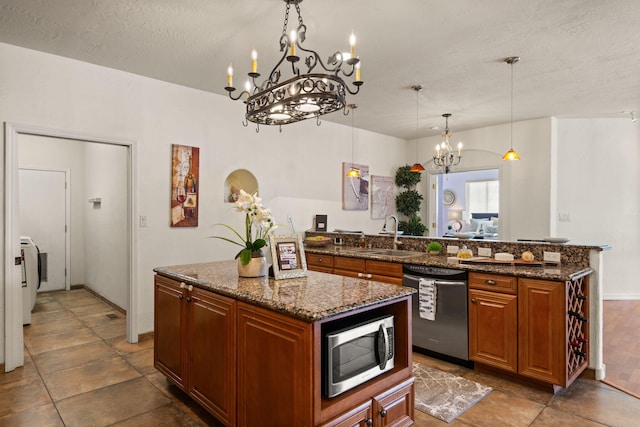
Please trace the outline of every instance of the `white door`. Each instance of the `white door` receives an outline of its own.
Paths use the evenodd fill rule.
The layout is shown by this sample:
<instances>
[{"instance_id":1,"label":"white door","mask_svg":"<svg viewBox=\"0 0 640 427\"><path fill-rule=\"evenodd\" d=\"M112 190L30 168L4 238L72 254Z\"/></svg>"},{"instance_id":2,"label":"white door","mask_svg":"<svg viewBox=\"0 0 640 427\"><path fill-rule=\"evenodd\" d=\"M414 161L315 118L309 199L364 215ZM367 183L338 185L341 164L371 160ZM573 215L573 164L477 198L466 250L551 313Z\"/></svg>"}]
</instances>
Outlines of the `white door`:
<instances>
[{"instance_id":1,"label":"white door","mask_svg":"<svg viewBox=\"0 0 640 427\"><path fill-rule=\"evenodd\" d=\"M60 171L33 169L19 169L19 214L20 234L30 236L38 247L43 258L41 285L39 291L49 291L66 289L66 194L66 171Z\"/></svg>"}]
</instances>

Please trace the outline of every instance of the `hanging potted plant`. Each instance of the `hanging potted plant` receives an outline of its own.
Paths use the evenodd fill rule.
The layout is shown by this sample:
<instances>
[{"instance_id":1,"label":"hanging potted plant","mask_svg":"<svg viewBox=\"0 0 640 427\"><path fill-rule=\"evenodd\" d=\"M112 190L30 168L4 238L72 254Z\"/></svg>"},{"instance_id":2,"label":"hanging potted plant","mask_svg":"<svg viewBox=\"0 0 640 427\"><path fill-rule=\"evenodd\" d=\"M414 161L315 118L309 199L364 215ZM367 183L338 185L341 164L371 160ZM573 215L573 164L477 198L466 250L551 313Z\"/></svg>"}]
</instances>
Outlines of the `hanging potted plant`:
<instances>
[{"instance_id":1,"label":"hanging potted plant","mask_svg":"<svg viewBox=\"0 0 640 427\"><path fill-rule=\"evenodd\" d=\"M214 226L222 226L232 231L238 237L235 240L224 236L211 236L211 237L229 242L242 248L236 255L239 277L258 277L266 275L267 271L266 260L262 249L266 244L266 239L268 235L276 226L273 221L270 210L262 206L261 198L257 197L257 193L252 195L240 189L238 198L235 204L236 211L245 214L244 235L241 234L232 227L226 224L214 224Z\"/></svg>"}]
</instances>

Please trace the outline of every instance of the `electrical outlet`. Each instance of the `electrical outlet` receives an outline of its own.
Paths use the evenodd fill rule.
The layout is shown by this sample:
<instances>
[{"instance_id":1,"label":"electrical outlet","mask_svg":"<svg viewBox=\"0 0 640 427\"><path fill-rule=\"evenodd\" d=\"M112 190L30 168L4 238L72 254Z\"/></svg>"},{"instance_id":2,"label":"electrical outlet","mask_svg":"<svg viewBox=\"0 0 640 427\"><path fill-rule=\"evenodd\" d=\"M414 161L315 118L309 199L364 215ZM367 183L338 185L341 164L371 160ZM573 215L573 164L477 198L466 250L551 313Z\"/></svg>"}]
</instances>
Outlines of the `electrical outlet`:
<instances>
[{"instance_id":1,"label":"electrical outlet","mask_svg":"<svg viewBox=\"0 0 640 427\"><path fill-rule=\"evenodd\" d=\"M550 252L544 251L543 254L543 260L547 262L561 263L561 254L558 252Z\"/></svg>"},{"instance_id":2,"label":"electrical outlet","mask_svg":"<svg viewBox=\"0 0 640 427\"><path fill-rule=\"evenodd\" d=\"M478 256L489 257L491 257L492 253L491 248L483 248L479 247L478 250Z\"/></svg>"},{"instance_id":3,"label":"electrical outlet","mask_svg":"<svg viewBox=\"0 0 640 427\"><path fill-rule=\"evenodd\" d=\"M447 254L457 254L459 250L459 247L457 246L448 245L447 248Z\"/></svg>"},{"instance_id":4,"label":"electrical outlet","mask_svg":"<svg viewBox=\"0 0 640 427\"><path fill-rule=\"evenodd\" d=\"M567 212L559 212L558 214L558 218L559 222L571 222L570 214Z\"/></svg>"}]
</instances>

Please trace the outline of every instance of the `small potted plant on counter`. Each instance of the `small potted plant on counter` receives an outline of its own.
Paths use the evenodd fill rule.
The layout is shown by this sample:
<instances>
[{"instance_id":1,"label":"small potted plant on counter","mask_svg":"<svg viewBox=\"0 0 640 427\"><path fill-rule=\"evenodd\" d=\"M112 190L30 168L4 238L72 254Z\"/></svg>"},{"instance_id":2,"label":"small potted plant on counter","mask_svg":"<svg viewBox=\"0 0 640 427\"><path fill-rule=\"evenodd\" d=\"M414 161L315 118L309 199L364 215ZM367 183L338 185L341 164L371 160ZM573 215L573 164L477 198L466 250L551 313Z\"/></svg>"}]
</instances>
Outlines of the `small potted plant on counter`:
<instances>
[{"instance_id":1,"label":"small potted plant on counter","mask_svg":"<svg viewBox=\"0 0 640 427\"><path fill-rule=\"evenodd\" d=\"M433 254L439 254L442 250L442 246L440 243L433 241L435 242L430 242L427 247L427 249L428 253Z\"/></svg>"}]
</instances>

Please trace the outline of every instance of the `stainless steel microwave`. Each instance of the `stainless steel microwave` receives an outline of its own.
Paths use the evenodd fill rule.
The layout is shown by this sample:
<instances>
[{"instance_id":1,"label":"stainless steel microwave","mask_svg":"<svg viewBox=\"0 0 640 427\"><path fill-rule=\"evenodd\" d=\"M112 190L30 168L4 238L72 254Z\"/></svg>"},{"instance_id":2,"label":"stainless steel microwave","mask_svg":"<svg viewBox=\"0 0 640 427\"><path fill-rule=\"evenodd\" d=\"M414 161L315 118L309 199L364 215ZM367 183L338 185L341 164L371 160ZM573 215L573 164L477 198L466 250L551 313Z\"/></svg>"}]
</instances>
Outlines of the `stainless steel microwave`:
<instances>
[{"instance_id":1,"label":"stainless steel microwave","mask_svg":"<svg viewBox=\"0 0 640 427\"><path fill-rule=\"evenodd\" d=\"M333 397L364 383L383 373L393 369L395 352L394 343L394 317L390 315L378 318L334 331L329 331L324 334L324 376L324 394L328 397Z\"/></svg>"}]
</instances>

